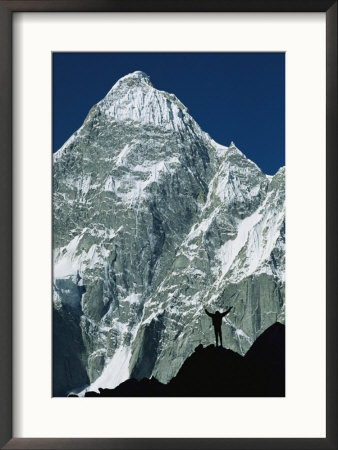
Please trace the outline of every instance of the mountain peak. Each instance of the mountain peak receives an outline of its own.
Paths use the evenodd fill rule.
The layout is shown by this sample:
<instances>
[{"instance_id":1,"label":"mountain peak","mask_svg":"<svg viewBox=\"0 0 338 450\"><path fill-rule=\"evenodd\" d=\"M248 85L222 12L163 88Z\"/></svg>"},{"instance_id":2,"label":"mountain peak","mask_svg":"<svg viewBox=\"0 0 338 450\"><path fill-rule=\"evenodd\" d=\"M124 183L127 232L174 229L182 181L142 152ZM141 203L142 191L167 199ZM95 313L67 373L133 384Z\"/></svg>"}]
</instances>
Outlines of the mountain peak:
<instances>
[{"instance_id":1,"label":"mountain peak","mask_svg":"<svg viewBox=\"0 0 338 450\"><path fill-rule=\"evenodd\" d=\"M168 383L177 376L183 361L187 360L180 374L172 383L175 393L201 395L204 382L204 395L215 394L235 394L236 373L252 374L246 367L241 371L238 363L261 331L265 330L277 317L284 321L284 272L285 262L284 179L277 177L269 183L263 173L232 144L229 148L217 144L204 133L175 95L150 86L148 75L138 71L126 75L89 113L83 125L55 156L53 166L54 322L55 328L53 378L53 395L65 395L69 390L89 385L89 389L113 389L129 378L156 377L160 383ZM196 342L206 345L214 341L213 324L204 312L203 306L222 310L229 300L237 311L223 324L224 342L230 350L212 348L200 349L193 354ZM161 386L150 381L148 392ZM212 381L218 377L220 389ZM253 382L252 390L256 393L258 388Z\"/></svg>"},{"instance_id":2,"label":"mountain peak","mask_svg":"<svg viewBox=\"0 0 338 450\"><path fill-rule=\"evenodd\" d=\"M202 132L199 127L189 114L188 110L175 95L156 89L152 84L148 75L142 71L135 71L124 76L117 81L105 97L99 104L101 111L107 116L115 121L130 121L139 124L150 124L154 126L159 126L163 129L177 131L182 130L201 135Z\"/></svg>"},{"instance_id":3,"label":"mountain peak","mask_svg":"<svg viewBox=\"0 0 338 450\"><path fill-rule=\"evenodd\" d=\"M132 72L128 74L121 78L121 79L128 78L133 78L142 79L144 78L149 79L149 77L145 72L137 70L137 71Z\"/></svg>"},{"instance_id":4,"label":"mountain peak","mask_svg":"<svg viewBox=\"0 0 338 450\"><path fill-rule=\"evenodd\" d=\"M132 83L133 84L146 84L152 87L153 87L150 78L145 72L137 70L122 77L114 84L113 89L119 87L123 84L127 83L128 84Z\"/></svg>"}]
</instances>

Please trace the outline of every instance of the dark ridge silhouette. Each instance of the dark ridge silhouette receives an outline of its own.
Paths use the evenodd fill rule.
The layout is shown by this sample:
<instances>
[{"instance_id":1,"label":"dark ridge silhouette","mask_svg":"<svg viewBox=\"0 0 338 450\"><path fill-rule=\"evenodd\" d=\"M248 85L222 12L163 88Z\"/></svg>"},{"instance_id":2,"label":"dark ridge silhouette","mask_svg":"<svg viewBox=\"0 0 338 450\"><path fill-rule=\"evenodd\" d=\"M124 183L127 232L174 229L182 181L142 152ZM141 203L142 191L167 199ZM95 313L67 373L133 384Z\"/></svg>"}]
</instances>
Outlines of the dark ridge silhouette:
<instances>
[{"instance_id":1,"label":"dark ridge silhouette","mask_svg":"<svg viewBox=\"0 0 338 450\"><path fill-rule=\"evenodd\" d=\"M238 354L230 350L212 345L205 348L201 345L196 348L194 353L185 361L177 375L169 382L169 387L175 396L240 396L241 388L240 376L244 358Z\"/></svg>"},{"instance_id":2,"label":"dark ridge silhouette","mask_svg":"<svg viewBox=\"0 0 338 450\"><path fill-rule=\"evenodd\" d=\"M95 392L88 392L84 395L87 397L160 397L166 395L167 385L161 383L153 377L152 379L144 378L139 381L134 378L129 379L122 383L114 389L104 389L100 388L99 393Z\"/></svg>"},{"instance_id":3,"label":"dark ridge silhouette","mask_svg":"<svg viewBox=\"0 0 338 450\"><path fill-rule=\"evenodd\" d=\"M281 397L285 396L285 326L279 323L275 323L258 338L244 357L230 350L212 345L205 348L201 345L196 348L194 353L185 361L178 373L166 386L154 378L144 378L139 381L132 378L122 383L114 389L99 389L100 393L92 392L86 392L85 397Z\"/></svg>"},{"instance_id":4,"label":"dark ridge silhouette","mask_svg":"<svg viewBox=\"0 0 338 450\"><path fill-rule=\"evenodd\" d=\"M247 376L246 381L248 391L254 396L285 396L285 326L277 322L266 330L263 334L259 336L247 353L244 358L245 362ZM249 371L253 373L254 377L249 376Z\"/></svg>"}]
</instances>

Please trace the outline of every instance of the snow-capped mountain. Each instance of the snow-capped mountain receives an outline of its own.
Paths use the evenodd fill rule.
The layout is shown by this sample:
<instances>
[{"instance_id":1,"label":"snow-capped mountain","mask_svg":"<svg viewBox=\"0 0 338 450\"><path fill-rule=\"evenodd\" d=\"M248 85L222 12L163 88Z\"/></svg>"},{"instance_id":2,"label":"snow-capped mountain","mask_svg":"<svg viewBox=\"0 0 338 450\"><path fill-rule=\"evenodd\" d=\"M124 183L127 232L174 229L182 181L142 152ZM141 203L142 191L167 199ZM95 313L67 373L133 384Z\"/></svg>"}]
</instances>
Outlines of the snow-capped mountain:
<instances>
[{"instance_id":1,"label":"snow-capped mountain","mask_svg":"<svg viewBox=\"0 0 338 450\"><path fill-rule=\"evenodd\" d=\"M165 383L175 376L184 361L199 344L207 345L214 342L212 323L203 308L222 310L233 304L233 309L223 322L223 341L227 347L243 355L262 332L275 322L284 320L285 215L284 167L272 177L266 175L232 143L227 147L217 144L199 126L175 95L155 89L147 75L138 71L120 79L100 102L91 109L83 124L54 156L53 172L54 314L54 395L65 395L66 391L90 384L90 389L113 388L131 376L137 378L154 376Z\"/></svg>"}]
</instances>

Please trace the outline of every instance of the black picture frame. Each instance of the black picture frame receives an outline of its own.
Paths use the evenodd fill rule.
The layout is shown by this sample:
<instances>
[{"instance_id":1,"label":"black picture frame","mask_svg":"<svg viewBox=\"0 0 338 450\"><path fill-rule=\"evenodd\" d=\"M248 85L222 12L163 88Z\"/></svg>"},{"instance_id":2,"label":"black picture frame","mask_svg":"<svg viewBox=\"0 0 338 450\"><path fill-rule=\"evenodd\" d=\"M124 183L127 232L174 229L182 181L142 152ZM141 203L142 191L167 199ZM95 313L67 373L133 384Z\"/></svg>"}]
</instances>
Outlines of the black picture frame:
<instances>
[{"instance_id":1,"label":"black picture frame","mask_svg":"<svg viewBox=\"0 0 338 450\"><path fill-rule=\"evenodd\" d=\"M236 450L245 449L259 450L268 449L338 449L337 426L337 244L337 34L337 0L164 0L160 1L152 0L0 0L0 199L1 218L0 223L0 279L1 283L0 308L0 446L5 449L152 449L176 450L183 449L232 449ZM324 12L326 16L326 153L326 171L327 240L326 244L327 264L326 287L327 295L327 307L326 402L327 434L325 438L304 439L300 438L259 438L255 439L231 438L198 439L132 438L115 439L49 438L14 438L12 427L13 420L12 391L12 256L13 235L12 206L12 58L12 16L17 12L92 12L276 12Z\"/></svg>"}]
</instances>

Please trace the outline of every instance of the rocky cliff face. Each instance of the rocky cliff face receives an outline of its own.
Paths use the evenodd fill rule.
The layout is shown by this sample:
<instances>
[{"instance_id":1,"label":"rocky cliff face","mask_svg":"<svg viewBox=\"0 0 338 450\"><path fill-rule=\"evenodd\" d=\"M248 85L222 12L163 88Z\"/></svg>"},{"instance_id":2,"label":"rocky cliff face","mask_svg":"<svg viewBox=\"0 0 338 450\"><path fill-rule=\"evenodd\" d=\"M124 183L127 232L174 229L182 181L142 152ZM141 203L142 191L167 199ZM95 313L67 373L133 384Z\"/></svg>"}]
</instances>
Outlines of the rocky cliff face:
<instances>
[{"instance_id":1,"label":"rocky cliff face","mask_svg":"<svg viewBox=\"0 0 338 450\"><path fill-rule=\"evenodd\" d=\"M54 342L54 351L58 356L54 372L54 395L65 395L65 377L71 389L82 386L87 376L92 389L112 388L130 377L139 378L154 376L164 384L174 377L184 361L199 344L207 345L215 341L210 319L204 312L205 306L212 311L234 305L233 309L223 322L223 341L228 348L244 355L258 336L277 320L283 321L285 232L284 219L284 167L272 177L266 175L232 143L229 147L219 145L203 132L184 106L174 95L155 89L145 73L135 72L119 80L102 100L91 109L82 126L54 156L53 172L54 286L55 334L62 333L68 321L76 328L76 342L63 352L61 341ZM77 362L72 365L72 351Z\"/></svg>"}]
</instances>

